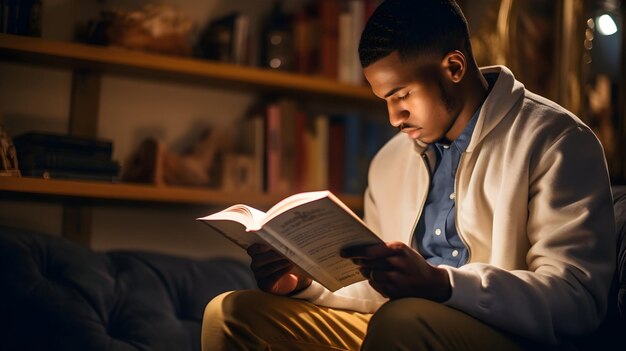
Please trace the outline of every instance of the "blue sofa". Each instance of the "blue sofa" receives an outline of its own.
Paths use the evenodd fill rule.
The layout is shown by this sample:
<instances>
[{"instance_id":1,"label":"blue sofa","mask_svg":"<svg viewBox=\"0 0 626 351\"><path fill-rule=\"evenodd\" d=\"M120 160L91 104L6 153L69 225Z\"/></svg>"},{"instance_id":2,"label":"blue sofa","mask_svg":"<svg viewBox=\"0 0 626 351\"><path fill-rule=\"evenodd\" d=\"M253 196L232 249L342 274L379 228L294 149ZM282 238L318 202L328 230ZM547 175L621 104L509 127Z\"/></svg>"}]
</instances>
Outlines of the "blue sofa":
<instances>
[{"instance_id":1,"label":"blue sofa","mask_svg":"<svg viewBox=\"0 0 626 351\"><path fill-rule=\"evenodd\" d=\"M222 292L235 289L254 289L256 284L247 265L238 261L226 259L198 260L148 252L132 251L97 252L61 238L9 228L0 228L0 351L50 350L112 351L133 350L200 350L200 337L203 312L208 300Z\"/></svg>"}]
</instances>

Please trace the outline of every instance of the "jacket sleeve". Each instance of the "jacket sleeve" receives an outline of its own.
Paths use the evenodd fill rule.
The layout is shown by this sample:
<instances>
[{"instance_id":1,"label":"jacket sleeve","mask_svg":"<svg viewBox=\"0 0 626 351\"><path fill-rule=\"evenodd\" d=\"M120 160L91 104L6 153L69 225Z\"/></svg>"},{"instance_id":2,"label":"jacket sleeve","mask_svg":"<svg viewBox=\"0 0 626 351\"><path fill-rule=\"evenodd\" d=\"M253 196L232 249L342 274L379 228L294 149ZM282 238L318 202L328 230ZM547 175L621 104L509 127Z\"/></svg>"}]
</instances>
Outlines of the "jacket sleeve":
<instances>
[{"instance_id":1,"label":"jacket sleeve","mask_svg":"<svg viewBox=\"0 0 626 351\"><path fill-rule=\"evenodd\" d=\"M527 270L517 270L509 271L481 263L471 263L459 268L446 267L450 276L453 292L446 304L461 310L485 322L538 341L555 343L562 337L581 335L591 331L600 324L606 311L608 291L615 266L615 242L614 215L608 174L601 146L593 133L584 126L577 126L566 132L538 156L537 166L530 169L529 184L527 232L530 248L526 256Z\"/></svg>"}]
</instances>

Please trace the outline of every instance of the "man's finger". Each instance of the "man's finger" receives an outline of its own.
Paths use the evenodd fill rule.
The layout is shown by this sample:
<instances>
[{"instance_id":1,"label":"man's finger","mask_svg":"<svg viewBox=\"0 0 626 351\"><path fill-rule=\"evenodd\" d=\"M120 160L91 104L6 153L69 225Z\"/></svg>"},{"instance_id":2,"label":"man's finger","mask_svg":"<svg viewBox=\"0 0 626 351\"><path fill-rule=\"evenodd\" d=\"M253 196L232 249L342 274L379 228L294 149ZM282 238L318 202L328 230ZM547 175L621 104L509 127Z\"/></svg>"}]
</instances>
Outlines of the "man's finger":
<instances>
[{"instance_id":1,"label":"man's finger","mask_svg":"<svg viewBox=\"0 0 626 351\"><path fill-rule=\"evenodd\" d=\"M265 264L260 264L256 261L253 261L250 266L252 271L254 272L257 279L262 279L271 275L279 271L288 270L294 267L291 262L287 260L278 260L273 262Z\"/></svg>"},{"instance_id":2,"label":"man's finger","mask_svg":"<svg viewBox=\"0 0 626 351\"><path fill-rule=\"evenodd\" d=\"M358 259L378 259L391 256L397 253L395 249L389 248L386 244L382 243L383 244L372 244L366 245L352 246L346 247L341 250L340 255L345 258Z\"/></svg>"},{"instance_id":3,"label":"man's finger","mask_svg":"<svg viewBox=\"0 0 626 351\"><path fill-rule=\"evenodd\" d=\"M266 244L256 243L249 246L246 251L251 256L270 251L273 251L272 247Z\"/></svg>"},{"instance_id":4,"label":"man's finger","mask_svg":"<svg viewBox=\"0 0 626 351\"><path fill-rule=\"evenodd\" d=\"M291 268L285 268L287 269L278 270L267 276L257 279L257 284L260 289L264 291L270 291L277 281L286 274L288 274Z\"/></svg>"}]
</instances>

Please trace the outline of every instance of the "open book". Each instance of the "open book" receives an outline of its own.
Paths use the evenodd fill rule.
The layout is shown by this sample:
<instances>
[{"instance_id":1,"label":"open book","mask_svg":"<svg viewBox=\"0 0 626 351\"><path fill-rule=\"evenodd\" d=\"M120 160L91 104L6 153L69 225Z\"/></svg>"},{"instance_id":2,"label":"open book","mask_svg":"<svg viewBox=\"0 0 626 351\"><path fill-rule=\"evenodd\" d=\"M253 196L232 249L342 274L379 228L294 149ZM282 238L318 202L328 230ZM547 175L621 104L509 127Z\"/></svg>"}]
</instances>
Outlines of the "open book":
<instances>
[{"instance_id":1,"label":"open book","mask_svg":"<svg viewBox=\"0 0 626 351\"><path fill-rule=\"evenodd\" d=\"M296 194L286 198L275 205L266 213L245 205L236 205L205 217L197 218L245 249L254 243L266 243L284 255L309 276L332 291L365 279L351 260L340 257L339 252L343 247L381 243L381 239L368 228L362 220L334 195L328 191L315 191Z\"/></svg>"}]
</instances>

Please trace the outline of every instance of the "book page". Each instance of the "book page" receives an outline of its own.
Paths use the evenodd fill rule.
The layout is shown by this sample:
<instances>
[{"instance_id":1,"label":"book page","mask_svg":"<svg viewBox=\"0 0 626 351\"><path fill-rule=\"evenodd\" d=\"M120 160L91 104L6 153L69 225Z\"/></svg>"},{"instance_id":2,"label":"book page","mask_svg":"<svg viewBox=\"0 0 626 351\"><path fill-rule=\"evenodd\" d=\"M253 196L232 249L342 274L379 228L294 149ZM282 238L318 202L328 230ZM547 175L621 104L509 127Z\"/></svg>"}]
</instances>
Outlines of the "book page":
<instances>
[{"instance_id":1,"label":"book page","mask_svg":"<svg viewBox=\"0 0 626 351\"><path fill-rule=\"evenodd\" d=\"M265 213L250 206L238 204L227 208L219 212L203 217L196 219L203 221L228 220L237 222L243 225L248 230L253 230L261 224L266 215Z\"/></svg>"},{"instance_id":2,"label":"book page","mask_svg":"<svg viewBox=\"0 0 626 351\"><path fill-rule=\"evenodd\" d=\"M291 208L299 206L305 203L320 199L332 194L328 191L315 191L311 192L307 192L295 194L288 197L282 200L269 209L265 215L264 222L268 222L269 221L276 216L286 211ZM261 225L255 229L259 229L264 223L260 223Z\"/></svg>"},{"instance_id":3,"label":"book page","mask_svg":"<svg viewBox=\"0 0 626 351\"><path fill-rule=\"evenodd\" d=\"M240 223L236 221L226 220L209 220L203 222L242 248L247 249L251 245L255 243L266 243L254 232L250 232Z\"/></svg>"},{"instance_id":4,"label":"book page","mask_svg":"<svg viewBox=\"0 0 626 351\"><path fill-rule=\"evenodd\" d=\"M286 211L270 220L259 233L261 237L276 248L320 283L332 291L365 279L351 260L340 257L339 253L342 248L349 246L382 243L381 239L375 234L355 215L348 208L348 212L329 197L325 197L318 200L304 204Z\"/></svg>"},{"instance_id":5,"label":"book page","mask_svg":"<svg viewBox=\"0 0 626 351\"><path fill-rule=\"evenodd\" d=\"M252 228L257 227L257 223L261 222L265 217L265 213L254 208L244 205L234 205L222 211L203 217L197 219L210 226L235 243L245 249L254 243L264 243L254 232L250 232Z\"/></svg>"}]
</instances>

